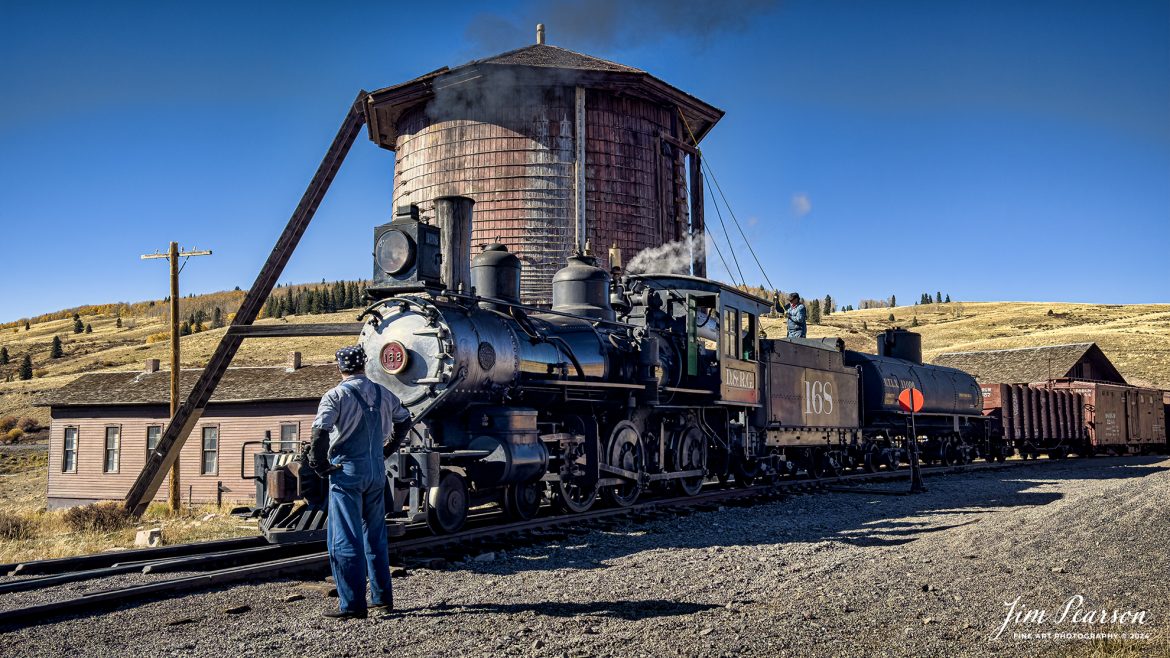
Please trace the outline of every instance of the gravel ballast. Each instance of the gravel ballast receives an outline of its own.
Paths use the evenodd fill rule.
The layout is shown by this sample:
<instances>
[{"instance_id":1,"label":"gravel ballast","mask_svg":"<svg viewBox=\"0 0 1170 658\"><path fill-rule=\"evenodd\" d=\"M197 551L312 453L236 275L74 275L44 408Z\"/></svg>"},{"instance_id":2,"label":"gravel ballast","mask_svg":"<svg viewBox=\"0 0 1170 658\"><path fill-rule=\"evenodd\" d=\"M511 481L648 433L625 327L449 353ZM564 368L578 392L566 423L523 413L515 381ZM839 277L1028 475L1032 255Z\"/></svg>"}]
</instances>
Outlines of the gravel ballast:
<instances>
[{"instance_id":1,"label":"gravel ballast","mask_svg":"<svg viewBox=\"0 0 1170 658\"><path fill-rule=\"evenodd\" d=\"M1065 461L926 479L928 493L912 496L844 492L799 496L752 507L735 507L595 530L556 542L471 557L441 570L416 568L394 581L398 615L346 622L320 619L319 612L337 603L291 580L240 586L12 631L0 636L2 655L211 656L274 655L525 656L793 656L1060 655L1090 652L1103 646L1084 634L1107 633L1149 635L1107 644L1147 656L1169 650L1170 459L1136 457ZM1089 624L1070 621L1098 610L1145 613L1145 624ZM1017 596L1016 611L1033 611L1027 622L1009 624L995 637ZM1036 638L1042 634L1074 634L1073 639ZM1056 622L1071 597L1074 603L1061 624ZM873 487L901 491L903 482ZM1043 623L1031 621L1043 610Z\"/></svg>"}]
</instances>

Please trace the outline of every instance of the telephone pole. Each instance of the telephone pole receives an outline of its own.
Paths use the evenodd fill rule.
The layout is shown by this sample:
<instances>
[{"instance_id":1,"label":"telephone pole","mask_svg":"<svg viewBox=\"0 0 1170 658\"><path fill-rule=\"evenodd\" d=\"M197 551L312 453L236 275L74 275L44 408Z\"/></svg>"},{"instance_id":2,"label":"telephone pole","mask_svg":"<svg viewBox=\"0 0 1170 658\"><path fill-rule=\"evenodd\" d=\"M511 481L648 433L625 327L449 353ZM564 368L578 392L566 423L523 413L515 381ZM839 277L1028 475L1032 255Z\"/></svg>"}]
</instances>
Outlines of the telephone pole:
<instances>
[{"instance_id":1,"label":"telephone pole","mask_svg":"<svg viewBox=\"0 0 1170 658\"><path fill-rule=\"evenodd\" d=\"M143 254L140 259L168 259L170 268L171 375L170 382L170 416L174 418L179 402L180 353L179 334L179 271L179 257L209 256L213 253L209 250L199 251L192 250L180 252L177 242L170 242L168 253ZM171 511L176 513L181 510L180 465L178 456L172 466L169 496L169 503Z\"/></svg>"}]
</instances>

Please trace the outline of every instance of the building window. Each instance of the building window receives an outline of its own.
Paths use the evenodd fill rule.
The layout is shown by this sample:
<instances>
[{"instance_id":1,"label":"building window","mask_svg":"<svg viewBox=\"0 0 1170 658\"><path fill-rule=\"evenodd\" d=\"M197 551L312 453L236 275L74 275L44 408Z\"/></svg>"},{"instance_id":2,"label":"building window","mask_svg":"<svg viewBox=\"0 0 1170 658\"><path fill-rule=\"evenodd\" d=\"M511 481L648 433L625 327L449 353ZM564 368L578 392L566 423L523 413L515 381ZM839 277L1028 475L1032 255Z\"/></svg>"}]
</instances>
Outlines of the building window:
<instances>
[{"instance_id":1,"label":"building window","mask_svg":"<svg viewBox=\"0 0 1170 658\"><path fill-rule=\"evenodd\" d=\"M209 426L202 429L202 448L201 475L215 475L218 471L218 426Z\"/></svg>"},{"instance_id":2,"label":"building window","mask_svg":"<svg viewBox=\"0 0 1170 658\"><path fill-rule=\"evenodd\" d=\"M147 458L149 459L150 454L157 448L162 432L162 425L153 425L147 427L146 438L146 448Z\"/></svg>"},{"instance_id":3,"label":"building window","mask_svg":"<svg viewBox=\"0 0 1170 658\"><path fill-rule=\"evenodd\" d=\"M64 431L62 466L62 472L69 473L76 473L76 468L77 440L78 434L78 428L74 427L66 427Z\"/></svg>"},{"instance_id":4,"label":"building window","mask_svg":"<svg viewBox=\"0 0 1170 658\"><path fill-rule=\"evenodd\" d=\"M281 442L280 449L285 450L287 446L291 445L295 448L298 444L299 432L299 423L282 423L280 427L280 440Z\"/></svg>"},{"instance_id":5,"label":"building window","mask_svg":"<svg viewBox=\"0 0 1170 658\"><path fill-rule=\"evenodd\" d=\"M120 448L120 426L108 426L105 430L105 447L103 469L104 473L117 473L119 470Z\"/></svg>"}]
</instances>

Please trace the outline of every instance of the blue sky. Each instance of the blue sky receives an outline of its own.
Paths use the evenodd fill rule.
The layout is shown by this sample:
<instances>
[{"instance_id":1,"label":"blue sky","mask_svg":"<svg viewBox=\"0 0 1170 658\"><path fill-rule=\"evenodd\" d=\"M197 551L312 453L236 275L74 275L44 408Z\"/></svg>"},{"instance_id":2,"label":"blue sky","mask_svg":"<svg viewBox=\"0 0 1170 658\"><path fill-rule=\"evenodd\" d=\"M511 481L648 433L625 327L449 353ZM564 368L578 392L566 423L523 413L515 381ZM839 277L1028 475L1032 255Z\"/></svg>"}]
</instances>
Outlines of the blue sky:
<instances>
[{"instance_id":1,"label":"blue sky","mask_svg":"<svg viewBox=\"0 0 1170 658\"><path fill-rule=\"evenodd\" d=\"M451 3L58 3L5 1L0 11L0 239L6 248L0 287L0 321L81 304L165 296L165 265L137 258L172 241L216 251L213 257L193 260L184 272L183 293L248 287L294 207L357 90L384 87L431 70L533 42L533 23L547 22L548 42L643 68L727 111L702 148L775 286L848 303L895 294L907 303L927 289L965 300L1085 301L1107 303L1170 302L1170 2L864 2L735 0L725 3L655 0L630 9L616 0L545 0L484 5ZM371 227L390 215L393 156L360 138L281 280L295 282L368 276ZM750 284L765 280L749 259L740 259ZM727 278L714 257L711 273Z\"/></svg>"}]
</instances>

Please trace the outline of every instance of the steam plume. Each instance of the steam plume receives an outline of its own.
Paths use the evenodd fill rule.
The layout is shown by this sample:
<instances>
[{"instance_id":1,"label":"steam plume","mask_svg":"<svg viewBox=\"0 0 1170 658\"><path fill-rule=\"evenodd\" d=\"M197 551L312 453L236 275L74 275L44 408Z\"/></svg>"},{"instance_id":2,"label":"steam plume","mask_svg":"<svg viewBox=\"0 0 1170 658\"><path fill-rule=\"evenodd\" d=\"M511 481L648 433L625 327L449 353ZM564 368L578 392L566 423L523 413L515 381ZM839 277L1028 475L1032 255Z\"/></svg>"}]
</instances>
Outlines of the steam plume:
<instances>
[{"instance_id":1,"label":"steam plume","mask_svg":"<svg viewBox=\"0 0 1170 658\"><path fill-rule=\"evenodd\" d=\"M704 254L705 242L704 235L700 233L686 238L659 246L645 249L637 253L629 262L625 269L626 273L635 274L653 273L658 274L689 274L693 258L702 258Z\"/></svg>"},{"instance_id":2,"label":"steam plume","mask_svg":"<svg viewBox=\"0 0 1170 658\"><path fill-rule=\"evenodd\" d=\"M548 0L531 4L520 12L521 19L511 19L495 14L482 14L473 19L466 31L466 38L481 54L511 49L530 42L533 26L540 21L549 26L549 43L570 48L588 48L607 49L622 44L655 42L669 36L686 37L702 47L722 33L743 31L761 14L771 11L779 5L778 0L724 0L718 3L707 0L644 0L636 3L620 0Z\"/></svg>"}]
</instances>

